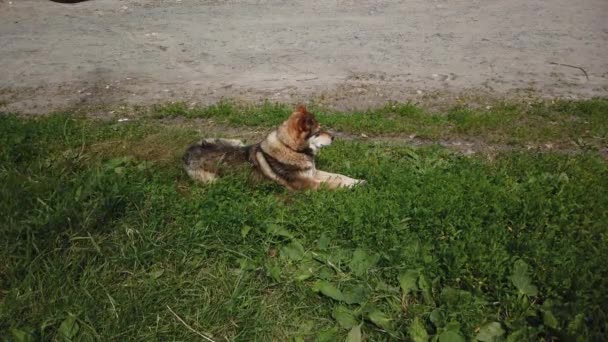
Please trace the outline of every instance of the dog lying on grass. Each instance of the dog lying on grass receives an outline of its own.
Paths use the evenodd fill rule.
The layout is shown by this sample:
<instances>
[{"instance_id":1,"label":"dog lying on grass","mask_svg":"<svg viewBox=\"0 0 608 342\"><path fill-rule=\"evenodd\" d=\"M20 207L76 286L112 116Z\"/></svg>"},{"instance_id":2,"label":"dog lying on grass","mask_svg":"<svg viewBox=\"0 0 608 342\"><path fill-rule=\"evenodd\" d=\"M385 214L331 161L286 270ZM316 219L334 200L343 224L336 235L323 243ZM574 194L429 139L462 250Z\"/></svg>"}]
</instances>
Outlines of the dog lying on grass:
<instances>
[{"instance_id":1,"label":"dog lying on grass","mask_svg":"<svg viewBox=\"0 0 608 342\"><path fill-rule=\"evenodd\" d=\"M208 183L215 181L219 176L241 165L251 164L256 175L274 181L291 190L316 189L326 187L331 189L344 188L349 188L366 182L342 175L316 170L314 157L320 148L330 145L333 140L333 136L322 129L312 113L308 112L305 106L298 106L288 119L266 137L262 142L251 145L246 145L239 140L227 139L204 139L190 146L186 151L183 157L184 168L190 177L197 181Z\"/></svg>"}]
</instances>

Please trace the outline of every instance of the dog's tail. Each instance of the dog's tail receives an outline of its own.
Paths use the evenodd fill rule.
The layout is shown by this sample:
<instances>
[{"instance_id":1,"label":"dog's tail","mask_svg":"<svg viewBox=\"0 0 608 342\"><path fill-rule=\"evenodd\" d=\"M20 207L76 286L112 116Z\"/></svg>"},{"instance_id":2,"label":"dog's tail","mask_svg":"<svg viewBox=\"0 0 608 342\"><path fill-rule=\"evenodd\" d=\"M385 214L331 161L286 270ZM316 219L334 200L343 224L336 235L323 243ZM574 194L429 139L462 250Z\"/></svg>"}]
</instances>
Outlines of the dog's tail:
<instances>
[{"instance_id":1,"label":"dog's tail","mask_svg":"<svg viewBox=\"0 0 608 342\"><path fill-rule=\"evenodd\" d=\"M210 138L204 139L192 145L187 149L182 158L183 166L188 175L195 180L207 183L215 181L218 175L219 168L226 158L234 160L244 158L246 145L241 140L231 139Z\"/></svg>"}]
</instances>

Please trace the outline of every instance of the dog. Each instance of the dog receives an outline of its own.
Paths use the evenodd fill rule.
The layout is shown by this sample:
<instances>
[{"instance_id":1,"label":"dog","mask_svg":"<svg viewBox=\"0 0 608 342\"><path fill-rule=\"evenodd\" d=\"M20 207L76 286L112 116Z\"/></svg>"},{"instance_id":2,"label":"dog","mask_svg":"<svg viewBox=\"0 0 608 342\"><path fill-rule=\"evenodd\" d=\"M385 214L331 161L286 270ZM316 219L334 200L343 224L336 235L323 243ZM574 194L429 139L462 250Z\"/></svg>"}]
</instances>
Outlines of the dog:
<instances>
[{"instance_id":1,"label":"dog","mask_svg":"<svg viewBox=\"0 0 608 342\"><path fill-rule=\"evenodd\" d=\"M306 106L300 105L295 110L279 127L267 135L262 142L246 146L241 140L225 139L204 139L188 147L183 157L183 166L188 175L194 180L205 183L215 182L217 178L241 165L245 165L253 168L254 176L271 180L290 190L318 189L324 187L331 189L350 188L365 183L365 181L351 178L343 175L327 172L316 169L314 157L321 148L330 145L334 138L329 132L323 130L313 114L307 111Z\"/></svg>"}]
</instances>

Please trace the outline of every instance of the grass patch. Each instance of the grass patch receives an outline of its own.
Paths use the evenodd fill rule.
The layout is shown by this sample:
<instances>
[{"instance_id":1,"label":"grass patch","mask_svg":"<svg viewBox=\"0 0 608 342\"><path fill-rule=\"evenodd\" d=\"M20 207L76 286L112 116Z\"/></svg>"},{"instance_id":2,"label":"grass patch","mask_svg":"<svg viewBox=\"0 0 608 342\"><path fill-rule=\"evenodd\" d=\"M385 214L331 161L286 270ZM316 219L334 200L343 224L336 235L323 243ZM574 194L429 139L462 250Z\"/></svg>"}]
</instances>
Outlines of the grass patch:
<instances>
[{"instance_id":1,"label":"grass patch","mask_svg":"<svg viewBox=\"0 0 608 342\"><path fill-rule=\"evenodd\" d=\"M180 153L196 135L193 130L158 125L151 122L103 123L59 115L27 120L5 115L0 118L0 261L0 335L14 338L102 340L191 340L198 337L178 320L173 312L194 329L218 340L339 340L360 330L370 341L434 336L455 340L507 338L514 340L605 340L607 332L608 245L606 226L608 219L608 169L605 161L592 152L575 155L517 153L503 154L492 161L459 156L435 147L416 149L388 145L338 142L321 153L318 167L368 180L369 185L350 191L288 192L271 183L251 184L245 175L224 179L211 186L193 185L179 168ZM369 115L398 120L448 121L465 130L476 130L473 121L500 127L502 121L470 119L466 112L428 118L418 108L410 105L397 108L387 107ZM280 121L287 109L272 104L266 118L264 108L249 118L222 103L202 115L248 125L267 125ZM601 120L596 108L604 103L561 109L568 114L540 111L539 115L569 115L580 110L587 120ZM319 114L336 126L358 127L347 114ZM383 133L385 128L372 119L368 123Z\"/></svg>"},{"instance_id":2,"label":"grass patch","mask_svg":"<svg viewBox=\"0 0 608 342\"><path fill-rule=\"evenodd\" d=\"M494 107L474 108L463 106L455 107L443 113L430 113L411 103L392 103L377 109L360 112L346 113L331 111L321 108L313 109L320 121L325 125L340 131L371 136L380 135L415 135L421 138L432 139L465 139L482 140L489 143L522 146L529 144L548 144L557 148L568 148L584 146L594 147L605 146L608 138L608 99L594 99L581 101L565 101L541 102L529 104L497 103ZM259 106L243 106L228 102L221 102L212 106L200 108L188 108L185 104L176 103L153 107L148 114L155 118L181 117L213 119L217 121L233 125L271 127L277 125L290 113L292 108L285 105L266 102Z\"/></svg>"}]
</instances>

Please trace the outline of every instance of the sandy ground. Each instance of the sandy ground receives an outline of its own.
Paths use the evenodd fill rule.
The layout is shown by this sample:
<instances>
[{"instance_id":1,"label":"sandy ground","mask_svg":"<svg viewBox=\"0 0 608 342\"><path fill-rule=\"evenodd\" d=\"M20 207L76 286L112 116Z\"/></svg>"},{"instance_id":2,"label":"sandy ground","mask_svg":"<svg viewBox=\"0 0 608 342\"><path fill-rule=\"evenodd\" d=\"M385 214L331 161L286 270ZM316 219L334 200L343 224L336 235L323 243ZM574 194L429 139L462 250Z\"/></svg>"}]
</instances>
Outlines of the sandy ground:
<instances>
[{"instance_id":1,"label":"sandy ground","mask_svg":"<svg viewBox=\"0 0 608 342\"><path fill-rule=\"evenodd\" d=\"M265 98L284 102L311 101L344 109L367 107L390 100L415 100L430 93L442 96L472 92L501 96L508 94L531 93L547 97L575 97L608 96L608 0L553 0L549 1L501 0L320 1L152 0L94 0L74 5L64 5L42 0L0 0L0 105L0 109L37 113L74 106L109 106L121 104L147 104L176 100L209 104L223 97L253 101Z\"/></svg>"}]
</instances>

